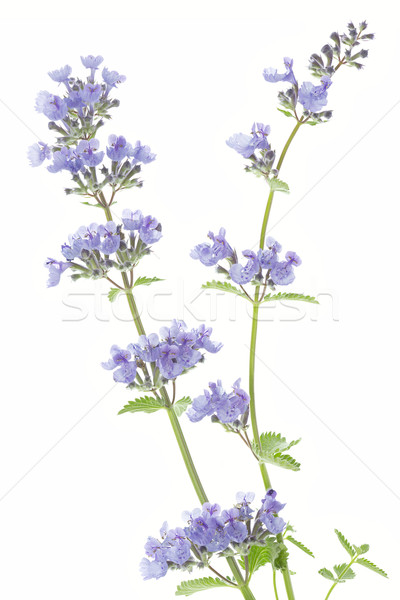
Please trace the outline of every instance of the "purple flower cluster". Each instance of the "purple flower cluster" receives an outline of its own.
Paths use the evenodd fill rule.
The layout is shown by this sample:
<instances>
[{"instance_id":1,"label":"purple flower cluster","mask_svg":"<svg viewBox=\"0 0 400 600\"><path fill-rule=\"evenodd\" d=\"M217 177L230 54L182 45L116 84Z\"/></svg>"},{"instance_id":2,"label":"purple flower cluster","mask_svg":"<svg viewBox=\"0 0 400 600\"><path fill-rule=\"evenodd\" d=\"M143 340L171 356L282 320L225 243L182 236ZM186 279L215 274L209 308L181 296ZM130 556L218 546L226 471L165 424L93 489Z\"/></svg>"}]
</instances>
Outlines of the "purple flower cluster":
<instances>
[{"instance_id":1,"label":"purple flower cluster","mask_svg":"<svg viewBox=\"0 0 400 600\"><path fill-rule=\"evenodd\" d=\"M128 384L134 383L137 368L145 363L155 363L163 379L174 379L196 365L204 357L200 350L205 350L211 353L217 353L223 345L215 342L210 339L212 328L207 328L203 325L196 329L189 330L184 322L180 320L174 320L170 327L161 327L160 335L154 334L140 336L137 343L128 345L127 349L122 349L117 346L111 346L111 359L106 362L102 363L103 369L114 370L114 380Z\"/></svg>"},{"instance_id":2,"label":"purple flower cluster","mask_svg":"<svg viewBox=\"0 0 400 600\"><path fill-rule=\"evenodd\" d=\"M262 545L265 539L283 532L286 522L276 514L286 506L276 501L276 492L270 488L262 500L261 508L256 512L250 506L256 496L253 492L247 493L239 492L236 496L236 503L233 508L224 510L217 504L206 503L199 509L184 513L183 517L187 524L185 528L168 529L168 524L164 523L160 531L161 541L153 537L149 537L145 546L145 552L148 558L141 559L140 568L141 574L145 580L154 578L158 579L166 575L168 569L180 569L191 570L195 566L202 566L208 562L214 553L223 553L247 555L252 545Z\"/></svg>"},{"instance_id":3,"label":"purple flower cluster","mask_svg":"<svg viewBox=\"0 0 400 600\"><path fill-rule=\"evenodd\" d=\"M228 394L223 388L220 380L215 383L209 383L210 392L204 389L204 394L195 398L187 412L188 419L193 422L197 422L208 416L215 415L222 424L232 423L242 415L247 410L250 400L248 395L244 390L240 388L240 378L232 385L233 391Z\"/></svg>"},{"instance_id":4,"label":"purple flower cluster","mask_svg":"<svg viewBox=\"0 0 400 600\"><path fill-rule=\"evenodd\" d=\"M265 271L265 280L268 285L287 285L295 281L294 267L301 265L301 259L294 251L288 251L285 256L285 260L280 261L278 256L282 249L281 245L271 237L267 237L264 249L260 249L257 253L251 250L242 251L243 257L247 259L244 265L238 262L237 256L225 238L225 230L221 228L219 236L215 236L211 232L207 235L214 241L213 245L207 244L199 244L191 251L191 257L199 260L206 266L214 266L224 258L228 260L229 269L225 269L222 265L218 265L219 272L223 272L239 285L246 284L253 280L260 282L264 278L263 271Z\"/></svg>"},{"instance_id":5,"label":"purple flower cluster","mask_svg":"<svg viewBox=\"0 0 400 600\"><path fill-rule=\"evenodd\" d=\"M296 79L293 72L293 60L285 56L284 63L286 70L284 74L278 74L277 69L271 68L265 69L263 73L265 81L273 83L280 82L287 82L293 85L293 89L286 100L287 106L284 99L283 105L294 110L298 101L303 106L304 110L312 113L316 113L322 109L327 103L327 91L332 83L331 79L328 75L321 76L321 85L316 86L309 82L304 82L299 89Z\"/></svg>"},{"instance_id":6,"label":"purple flower cluster","mask_svg":"<svg viewBox=\"0 0 400 600\"><path fill-rule=\"evenodd\" d=\"M101 172L105 177L101 183L101 187L107 183L118 189L139 186L143 183L133 178L140 170L140 163L147 164L156 159L149 147L138 141L132 145L122 136L111 135L104 152L99 149L100 144L96 137L97 131L104 123L104 119L110 118L109 110L119 105L119 101L108 97L111 89L124 82L126 77L104 67L101 81L95 82L96 72L103 61L103 57L90 55L81 58L83 65L91 71L85 81L71 76L72 70L70 66L66 65L60 69L49 72L49 76L53 81L64 85L64 95L58 95L45 91L40 91L36 99L36 110L49 118L49 128L57 132L57 143L53 146L40 142L33 145L28 149L29 163L34 167L40 166L46 160L54 159L48 167L49 172L53 173L68 170L79 187L66 191L84 195L96 193L99 188L98 178L92 170L102 164L106 155L111 161L111 170L103 164Z\"/></svg>"},{"instance_id":7,"label":"purple flower cluster","mask_svg":"<svg viewBox=\"0 0 400 600\"><path fill-rule=\"evenodd\" d=\"M126 208L123 212L123 225L118 225L112 221L102 224L92 223L88 226L81 226L75 233L68 236L68 243L64 243L61 247L61 253L67 262L59 262L49 258L45 265L49 270L48 288L58 284L62 273L69 267L78 272L73 278L86 277L99 278L105 276L110 269L114 267L121 271L131 269L142 257L150 252L149 246L157 242L162 236L160 223L150 215L144 217L139 209L136 213ZM71 261L82 260L83 265ZM117 254L111 260L110 256Z\"/></svg>"}]
</instances>

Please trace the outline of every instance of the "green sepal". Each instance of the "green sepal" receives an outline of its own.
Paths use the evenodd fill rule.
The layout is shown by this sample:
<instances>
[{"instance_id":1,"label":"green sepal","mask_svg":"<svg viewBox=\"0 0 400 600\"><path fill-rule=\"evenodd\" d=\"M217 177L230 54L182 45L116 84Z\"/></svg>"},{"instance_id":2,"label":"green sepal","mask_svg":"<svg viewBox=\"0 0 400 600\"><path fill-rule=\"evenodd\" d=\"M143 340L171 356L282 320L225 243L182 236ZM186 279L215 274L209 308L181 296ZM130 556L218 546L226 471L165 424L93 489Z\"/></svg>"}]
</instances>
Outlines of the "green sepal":
<instances>
[{"instance_id":1,"label":"green sepal","mask_svg":"<svg viewBox=\"0 0 400 600\"><path fill-rule=\"evenodd\" d=\"M191 398L189 397L183 397L183 398L177 401L173 404L173 409L177 417L179 417L185 412L192 402Z\"/></svg>"},{"instance_id":2,"label":"green sepal","mask_svg":"<svg viewBox=\"0 0 400 600\"><path fill-rule=\"evenodd\" d=\"M144 396L128 402L118 413L119 414L130 412L134 413L137 412L153 413L166 407L159 399L147 396Z\"/></svg>"},{"instance_id":3,"label":"green sepal","mask_svg":"<svg viewBox=\"0 0 400 600\"><path fill-rule=\"evenodd\" d=\"M220 587L232 587L227 583L218 578L206 577L204 578L185 581L178 585L177 589L175 593L176 596L188 596L193 594L197 592L204 591L208 589Z\"/></svg>"}]
</instances>

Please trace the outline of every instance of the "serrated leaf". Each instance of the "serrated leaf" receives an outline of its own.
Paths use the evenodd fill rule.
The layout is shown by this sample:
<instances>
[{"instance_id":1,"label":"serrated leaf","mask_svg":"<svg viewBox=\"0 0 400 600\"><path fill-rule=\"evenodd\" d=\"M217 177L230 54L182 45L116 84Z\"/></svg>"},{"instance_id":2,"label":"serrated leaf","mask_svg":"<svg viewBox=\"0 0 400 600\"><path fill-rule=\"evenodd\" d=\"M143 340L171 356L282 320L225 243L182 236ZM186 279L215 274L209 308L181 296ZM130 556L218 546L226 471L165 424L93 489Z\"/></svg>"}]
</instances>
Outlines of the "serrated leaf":
<instances>
[{"instance_id":1,"label":"serrated leaf","mask_svg":"<svg viewBox=\"0 0 400 600\"><path fill-rule=\"evenodd\" d=\"M347 563L342 563L344 564L336 565L334 566L334 570L337 576L338 582L341 583L355 578L356 576L355 572L350 568L349 568Z\"/></svg>"},{"instance_id":2,"label":"serrated leaf","mask_svg":"<svg viewBox=\"0 0 400 600\"><path fill-rule=\"evenodd\" d=\"M315 297L301 294L293 293L279 293L277 294L268 294L263 298L262 302L279 301L284 300L288 300L301 301L315 304L319 304Z\"/></svg>"},{"instance_id":3,"label":"serrated leaf","mask_svg":"<svg viewBox=\"0 0 400 600\"><path fill-rule=\"evenodd\" d=\"M131 401L120 410L118 414L121 414L129 412L133 413L138 412L152 413L157 411L165 407L162 401L152 397L144 396Z\"/></svg>"},{"instance_id":4,"label":"serrated leaf","mask_svg":"<svg viewBox=\"0 0 400 600\"><path fill-rule=\"evenodd\" d=\"M256 442L252 443L254 453L255 453L261 462L273 464L289 470L298 471L300 468L300 463L296 462L296 460L284 452L300 442L300 439L289 442L279 434L271 432L261 434L260 439L260 448Z\"/></svg>"},{"instance_id":5,"label":"serrated leaf","mask_svg":"<svg viewBox=\"0 0 400 600\"><path fill-rule=\"evenodd\" d=\"M179 417L185 412L192 402L193 401L189 398L191 397L185 397L173 403L173 409L178 418Z\"/></svg>"},{"instance_id":6,"label":"serrated leaf","mask_svg":"<svg viewBox=\"0 0 400 600\"><path fill-rule=\"evenodd\" d=\"M334 531L343 547L348 553L352 558L356 553L353 547L339 530L335 529Z\"/></svg>"},{"instance_id":7,"label":"serrated leaf","mask_svg":"<svg viewBox=\"0 0 400 600\"><path fill-rule=\"evenodd\" d=\"M290 535L286 536L285 539L289 541L311 557L315 558L315 557L312 551L309 549L303 544L297 540L295 539Z\"/></svg>"},{"instance_id":8,"label":"serrated leaf","mask_svg":"<svg viewBox=\"0 0 400 600\"><path fill-rule=\"evenodd\" d=\"M336 581L336 579L332 572L324 567L317 572L325 578L332 581Z\"/></svg>"},{"instance_id":9,"label":"serrated leaf","mask_svg":"<svg viewBox=\"0 0 400 600\"><path fill-rule=\"evenodd\" d=\"M277 178L273 178L271 179L267 179L267 181L269 185L271 190L275 192L276 191L284 192L285 193L289 193L289 188L288 184Z\"/></svg>"},{"instance_id":10,"label":"serrated leaf","mask_svg":"<svg viewBox=\"0 0 400 600\"><path fill-rule=\"evenodd\" d=\"M290 117L296 118L295 117L291 112L290 112L280 108L277 108L278 111L282 112L285 116Z\"/></svg>"},{"instance_id":11,"label":"serrated leaf","mask_svg":"<svg viewBox=\"0 0 400 600\"><path fill-rule=\"evenodd\" d=\"M250 551L248 555L248 564L249 572L250 576L261 567L268 563L272 563L278 555L280 550L280 546L277 542L270 540L266 540L267 544L264 546L252 546ZM238 561L241 567L245 570L245 563L242 557Z\"/></svg>"},{"instance_id":12,"label":"serrated leaf","mask_svg":"<svg viewBox=\"0 0 400 600\"><path fill-rule=\"evenodd\" d=\"M356 563L361 565L388 579L388 574L382 569L378 567L373 563L365 558L361 557L363 558L357 558Z\"/></svg>"},{"instance_id":13,"label":"serrated leaf","mask_svg":"<svg viewBox=\"0 0 400 600\"><path fill-rule=\"evenodd\" d=\"M217 281L213 280L202 285L202 289L214 289L235 294L250 301L250 300L243 291L238 288L227 282Z\"/></svg>"},{"instance_id":14,"label":"serrated leaf","mask_svg":"<svg viewBox=\"0 0 400 600\"><path fill-rule=\"evenodd\" d=\"M231 587L225 582L218 578L206 577L207 578L196 579L183 582L179 584L175 593L176 596L188 596L193 594L197 592L204 591L208 589L219 587Z\"/></svg>"},{"instance_id":15,"label":"serrated leaf","mask_svg":"<svg viewBox=\"0 0 400 600\"><path fill-rule=\"evenodd\" d=\"M165 281L164 280L157 277L147 278L149 277L141 276L134 282L133 287L136 287L140 285L146 285L146 286L150 285L155 282L161 281Z\"/></svg>"},{"instance_id":16,"label":"serrated leaf","mask_svg":"<svg viewBox=\"0 0 400 600\"><path fill-rule=\"evenodd\" d=\"M108 300L109 298L110 302L115 302L115 301L120 293L124 291L118 288L111 288L109 291L108 296Z\"/></svg>"}]
</instances>

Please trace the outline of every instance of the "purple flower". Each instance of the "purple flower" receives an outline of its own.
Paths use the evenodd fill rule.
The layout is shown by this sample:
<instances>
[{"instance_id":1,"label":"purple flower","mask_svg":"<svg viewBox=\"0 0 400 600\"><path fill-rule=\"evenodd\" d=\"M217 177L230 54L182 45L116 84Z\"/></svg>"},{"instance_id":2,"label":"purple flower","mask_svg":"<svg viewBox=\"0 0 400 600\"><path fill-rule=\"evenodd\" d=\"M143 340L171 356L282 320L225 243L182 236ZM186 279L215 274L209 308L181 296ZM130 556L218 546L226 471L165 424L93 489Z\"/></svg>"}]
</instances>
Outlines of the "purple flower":
<instances>
[{"instance_id":1,"label":"purple flower","mask_svg":"<svg viewBox=\"0 0 400 600\"><path fill-rule=\"evenodd\" d=\"M99 55L97 56L91 55L89 55L85 57L81 56L81 60L84 67L92 69L97 69L99 65L103 62L103 57Z\"/></svg>"},{"instance_id":2,"label":"purple flower","mask_svg":"<svg viewBox=\"0 0 400 600\"><path fill-rule=\"evenodd\" d=\"M120 75L117 71L110 71L105 67L102 72L102 75L103 79L107 85L106 92L106 97L111 89L111 88L116 87L117 84L120 84L126 81L126 77L124 75Z\"/></svg>"},{"instance_id":3,"label":"purple flower","mask_svg":"<svg viewBox=\"0 0 400 600\"><path fill-rule=\"evenodd\" d=\"M142 241L143 242L148 245L152 244L158 241L162 237L161 228L161 224L154 218L149 215L143 218L142 222L139 228L139 234Z\"/></svg>"},{"instance_id":4,"label":"purple flower","mask_svg":"<svg viewBox=\"0 0 400 600\"><path fill-rule=\"evenodd\" d=\"M100 250L105 254L108 255L115 253L119 248L121 239L120 236L119 228L113 221L109 221L104 225L99 225L98 232L100 236L101 242Z\"/></svg>"},{"instance_id":5,"label":"purple flower","mask_svg":"<svg viewBox=\"0 0 400 600\"><path fill-rule=\"evenodd\" d=\"M160 343L158 335L153 333L148 336L144 335L140 336L137 344L132 344L127 348L130 350L144 362L153 362L157 360L160 356Z\"/></svg>"},{"instance_id":6,"label":"purple flower","mask_svg":"<svg viewBox=\"0 0 400 600\"><path fill-rule=\"evenodd\" d=\"M233 509L223 511L221 517L225 521L226 531L233 542L242 543L248 535L246 524L240 521L240 511L236 508L231 508Z\"/></svg>"},{"instance_id":7,"label":"purple flower","mask_svg":"<svg viewBox=\"0 0 400 600\"><path fill-rule=\"evenodd\" d=\"M125 229L129 231L134 231L139 230L143 221L143 216L141 210L133 211L129 209L124 209L122 213L122 221Z\"/></svg>"},{"instance_id":8,"label":"purple flower","mask_svg":"<svg viewBox=\"0 0 400 600\"><path fill-rule=\"evenodd\" d=\"M215 235L211 232L209 232L208 237L212 240L213 244L212 245L205 243L199 244L191 251L190 255L193 259L197 259L206 266L215 266L219 261L232 256L233 254L233 250L225 238L226 230L222 227L217 235Z\"/></svg>"},{"instance_id":9,"label":"purple flower","mask_svg":"<svg viewBox=\"0 0 400 600\"><path fill-rule=\"evenodd\" d=\"M212 327L207 328L204 324L201 324L197 330L192 330L196 336L196 340L194 348L199 349L203 348L207 351L211 353L217 353L221 349L223 345L222 343L214 342L210 339L212 332Z\"/></svg>"},{"instance_id":10,"label":"purple flower","mask_svg":"<svg viewBox=\"0 0 400 600\"><path fill-rule=\"evenodd\" d=\"M264 523L269 532L275 535L283 532L286 524L284 520L275 515L286 506L275 500L277 494L274 490L270 489L267 492L258 515L259 520Z\"/></svg>"},{"instance_id":11,"label":"purple flower","mask_svg":"<svg viewBox=\"0 0 400 600\"><path fill-rule=\"evenodd\" d=\"M76 150L76 154L82 158L83 164L92 167L96 167L102 162L104 155L104 151L97 152L99 145L99 141L96 139L92 139L89 141L85 140L81 140L78 145Z\"/></svg>"},{"instance_id":12,"label":"purple flower","mask_svg":"<svg viewBox=\"0 0 400 600\"><path fill-rule=\"evenodd\" d=\"M301 259L296 253L292 251L288 251L285 256L286 259L289 263L294 265L295 266L299 266L302 264L302 260Z\"/></svg>"},{"instance_id":13,"label":"purple flower","mask_svg":"<svg viewBox=\"0 0 400 600\"><path fill-rule=\"evenodd\" d=\"M86 105L82 98L82 90L77 91L73 90L71 90L65 100L66 100L67 104L70 109L74 109L78 110L79 114L82 114L82 108L86 106Z\"/></svg>"},{"instance_id":14,"label":"purple flower","mask_svg":"<svg viewBox=\"0 0 400 600\"><path fill-rule=\"evenodd\" d=\"M285 57L284 62L286 69L285 73L281 74L278 74L277 69L272 68L268 68L264 69L263 73L264 79L268 82L275 83L281 81L286 81L292 83L293 85L297 85L297 82L293 73L292 66L293 68L293 59Z\"/></svg>"},{"instance_id":15,"label":"purple flower","mask_svg":"<svg viewBox=\"0 0 400 600\"><path fill-rule=\"evenodd\" d=\"M67 170L74 174L78 172L83 166L83 162L74 150L66 147L62 147L60 151L54 152L53 157L53 164L48 166L47 168L49 172L54 173L58 172L62 170Z\"/></svg>"},{"instance_id":16,"label":"purple flower","mask_svg":"<svg viewBox=\"0 0 400 600\"><path fill-rule=\"evenodd\" d=\"M179 565L182 565L190 559L191 555L191 544L182 528L176 528L176 529L168 531L164 544L166 548L165 556L167 560Z\"/></svg>"},{"instance_id":17,"label":"purple flower","mask_svg":"<svg viewBox=\"0 0 400 600\"><path fill-rule=\"evenodd\" d=\"M237 133L230 137L226 142L226 144L240 154L245 158L248 158L254 154L256 148L256 144L254 136L247 135L242 133Z\"/></svg>"},{"instance_id":18,"label":"purple flower","mask_svg":"<svg viewBox=\"0 0 400 600\"><path fill-rule=\"evenodd\" d=\"M46 91L40 91L36 99L36 103L35 107L37 111L44 114L48 119L56 121L62 119L66 116L68 111L68 107L67 103L65 99L61 99L59 96L53 95Z\"/></svg>"},{"instance_id":19,"label":"purple flower","mask_svg":"<svg viewBox=\"0 0 400 600\"><path fill-rule=\"evenodd\" d=\"M278 259L278 253L281 251L282 247L278 242L271 237L268 237L265 242L266 248L263 250L260 249L258 253L258 258L260 265L262 269L271 269L276 263Z\"/></svg>"},{"instance_id":20,"label":"purple flower","mask_svg":"<svg viewBox=\"0 0 400 600\"><path fill-rule=\"evenodd\" d=\"M81 91L81 96L82 100L90 104L94 104L94 103L98 102L102 94L102 88L100 84L92 83L87 83L84 87L82 93Z\"/></svg>"},{"instance_id":21,"label":"purple flower","mask_svg":"<svg viewBox=\"0 0 400 600\"><path fill-rule=\"evenodd\" d=\"M131 353L127 350L122 349L116 345L111 346L111 359L102 363L102 368L109 370L118 369L113 374L114 379L116 382L120 382L128 384L133 382L136 376L137 365L135 361L130 361Z\"/></svg>"},{"instance_id":22,"label":"purple flower","mask_svg":"<svg viewBox=\"0 0 400 600\"><path fill-rule=\"evenodd\" d=\"M57 261L51 258L48 258L44 266L49 269L49 276L47 284L47 287L53 287L59 284L62 273L72 265L69 262Z\"/></svg>"},{"instance_id":23,"label":"purple flower","mask_svg":"<svg viewBox=\"0 0 400 600\"><path fill-rule=\"evenodd\" d=\"M252 518L251 514L255 511L250 508L250 504L254 501L255 496L254 492L246 492L248 493L241 492L237 492L236 497L237 506L239 509L240 517L245 520Z\"/></svg>"},{"instance_id":24,"label":"purple flower","mask_svg":"<svg viewBox=\"0 0 400 600\"><path fill-rule=\"evenodd\" d=\"M276 263L271 271L270 277L274 284L279 285L288 285L294 281L295 275L292 266L289 262L282 261Z\"/></svg>"},{"instance_id":25,"label":"purple flower","mask_svg":"<svg viewBox=\"0 0 400 600\"><path fill-rule=\"evenodd\" d=\"M48 74L53 81L61 83L67 83L69 78L72 71L72 69L69 65L65 65L65 66L59 69L60 70L55 70L48 73Z\"/></svg>"},{"instance_id":26,"label":"purple flower","mask_svg":"<svg viewBox=\"0 0 400 600\"><path fill-rule=\"evenodd\" d=\"M327 103L327 91L332 83L331 79L327 76L323 76L321 79L321 85L315 86L310 82L304 82L299 90L298 99L305 109L311 112L319 112Z\"/></svg>"},{"instance_id":27,"label":"purple flower","mask_svg":"<svg viewBox=\"0 0 400 600\"><path fill-rule=\"evenodd\" d=\"M118 136L111 134L108 139L109 147L106 148L106 152L108 157L114 162L119 162L123 160L130 153L132 148L131 144L127 143L126 139L122 136Z\"/></svg>"},{"instance_id":28,"label":"purple flower","mask_svg":"<svg viewBox=\"0 0 400 600\"><path fill-rule=\"evenodd\" d=\"M258 272L260 268L260 264L256 254L250 250L246 250L241 254L248 259L245 267L238 263L232 265L229 272L230 276L235 283L242 285L250 282L253 278Z\"/></svg>"},{"instance_id":29,"label":"purple flower","mask_svg":"<svg viewBox=\"0 0 400 600\"><path fill-rule=\"evenodd\" d=\"M28 149L28 158L32 167L36 167L41 165L45 159L50 159L52 154L50 147L41 141L36 144L31 145Z\"/></svg>"},{"instance_id":30,"label":"purple flower","mask_svg":"<svg viewBox=\"0 0 400 600\"><path fill-rule=\"evenodd\" d=\"M150 561L144 557L140 563L140 571L142 576L144 580L148 580L153 578L158 579L166 575L168 568L167 561Z\"/></svg>"},{"instance_id":31,"label":"purple flower","mask_svg":"<svg viewBox=\"0 0 400 600\"><path fill-rule=\"evenodd\" d=\"M141 145L140 141L137 141L134 147L131 146L128 156L133 158L132 165L136 164L140 162L144 164L147 164L155 160L156 155L151 153L150 147L145 145Z\"/></svg>"}]
</instances>

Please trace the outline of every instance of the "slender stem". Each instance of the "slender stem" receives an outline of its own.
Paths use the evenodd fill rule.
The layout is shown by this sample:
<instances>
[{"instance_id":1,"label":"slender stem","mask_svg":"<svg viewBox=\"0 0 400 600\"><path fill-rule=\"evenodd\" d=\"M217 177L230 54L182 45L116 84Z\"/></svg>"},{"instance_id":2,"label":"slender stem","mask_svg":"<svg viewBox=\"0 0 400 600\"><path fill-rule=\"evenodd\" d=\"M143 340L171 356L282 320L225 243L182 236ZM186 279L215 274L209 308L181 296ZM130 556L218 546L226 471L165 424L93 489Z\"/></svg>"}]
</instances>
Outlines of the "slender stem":
<instances>
[{"instance_id":1,"label":"slender stem","mask_svg":"<svg viewBox=\"0 0 400 600\"><path fill-rule=\"evenodd\" d=\"M273 584L275 596L276 600L279 600L278 592L277 588L276 575L276 571L277 570L273 569Z\"/></svg>"},{"instance_id":2,"label":"slender stem","mask_svg":"<svg viewBox=\"0 0 400 600\"><path fill-rule=\"evenodd\" d=\"M359 556L360 555L356 554L346 567L343 570L338 577L338 580L340 580L346 573L351 567ZM329 590L325 600L328 600L329 597L335 588L338 583L338 581L335 581Z\"/></svg>"},{"instance_id":3,"label":"slender stem","mask_svg":"<svg viewBox=\"0 0 400 600\"><path fill-rule=\"evenodd\" d=\"M256 444L260 445L260 439L256 413L255 394L255 366L256 350L259 310L260 286L256 287L253 308L252 322L250 346L249 371L250 416L254 439ZM266 232L275 191L271 188L268 198L261 229L260 240L260 248L264 250ZM296 124L287 141L282 151L276 167L279 175L282 164L290 145L303 122L301 118ZM287 567L282 573L284 580L288 600L295 600L295 598L289 571ZM259 463L261 473L266 490L271 488L271 481L265 463ZM283 541L282 535L277 536L278 541Z\"/></svg>"},{"instance_id":4,"label":"slender stem","mask_svg":"<svg viewBox=\"0 0 400 600\"><path fill-rule=\"evenodd\" d=\"M208 569L209 569L220 578L232 586L238 587L236 586L238 585L234 583L225 577L210 565L208 565Z\"/></svg>"},{"instance_id":5,"label":"slender stem","mask_svg":"<svg viewBox=\"0 0 400 600\"><path fill-rule=\"evenodd\" d=\"M201 504L204 504L208 499L193 461L177 416L174 410L166 387L161 387L159 391L165 403L167 413L185 465L195 491ZM145 335L145 331L136 303L132 290L129 284L127 273L121 272L122 277L125 289L125 293L135 325L139 335ZM245 581L241 571L236 561L233 557L227 557L226 559L239 588L245 600L255 600L255 597ZM111 210L106 206L104 210L108 220L112 220Z\"/></svg>"}]
</instances>

